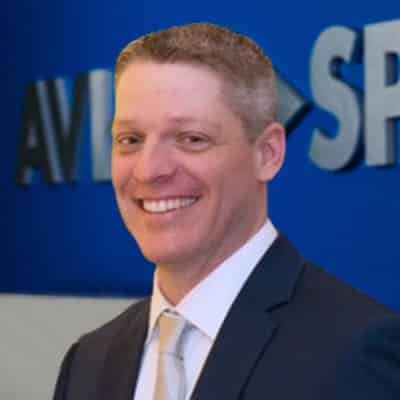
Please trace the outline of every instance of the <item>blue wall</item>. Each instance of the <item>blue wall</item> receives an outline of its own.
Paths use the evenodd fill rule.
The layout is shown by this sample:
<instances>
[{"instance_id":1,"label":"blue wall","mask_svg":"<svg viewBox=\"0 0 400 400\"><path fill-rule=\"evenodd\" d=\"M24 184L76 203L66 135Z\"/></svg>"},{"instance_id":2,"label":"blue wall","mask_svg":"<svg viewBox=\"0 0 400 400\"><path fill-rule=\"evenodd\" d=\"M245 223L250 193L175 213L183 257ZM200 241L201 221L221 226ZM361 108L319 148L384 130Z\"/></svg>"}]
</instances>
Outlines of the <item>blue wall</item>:
<instances>
[{"instance_id":1,"label":"blue wall","mask_svg":"<svg viewBox=\"0 0 400 400\"><path fill-rule=\"evenodd\" d=\"M277 69L310 103L309 111L289 135L287 160L284 169L270 187L272 221L295 242L304 256L389 305L400 310L400 254L398 236L400 221L400 190L399 183L400 166L396 164L383 168L367 166L362 156L349 168L335 172L323 170L309 159L309 150L313 130L317 127L328 127L334 132L337 126L335 118L319 108L310 91L310 58L315 42L323 30L334 25L357 28L361 33L367 24L400 19L399 0L367 1L360 6L348 1L322 2L314 0L299 2L233 2L228 0L195 2L179 1L147 2L116 0L107 2L70 0L34 2L16 1L8 5L7 18L0 28L4 46L2 63L3 89L0 94L3 126L0 179L1 223L0 292L99 295L142 295L150 290L152 267L142 259L134 241L125 230L119 217L110 182L94 182L90 170L90 139L86 129L82 137L79 176L75 183L49 184L38 177L31 186L16 185L17 150L22 126L23 105L28 82L66 77L72 81L76 74L102 68L111 70L119 50L132 39L147 32L182 23L205 21L221 24L254 38L272 59ZM364 63L343 69L345 74L363 89Z\"/></svg>"}]
</instances>

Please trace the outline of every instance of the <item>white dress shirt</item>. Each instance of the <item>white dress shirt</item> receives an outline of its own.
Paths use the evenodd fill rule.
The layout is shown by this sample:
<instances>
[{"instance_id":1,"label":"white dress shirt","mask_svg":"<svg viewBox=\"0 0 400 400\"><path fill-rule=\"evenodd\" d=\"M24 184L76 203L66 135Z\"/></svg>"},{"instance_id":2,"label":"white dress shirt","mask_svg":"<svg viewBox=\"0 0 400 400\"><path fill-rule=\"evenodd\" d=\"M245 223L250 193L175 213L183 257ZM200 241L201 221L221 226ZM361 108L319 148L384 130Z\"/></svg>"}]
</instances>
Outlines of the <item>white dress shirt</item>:
<instances>
[{"instance_id":1,"label":"white dress shirt","mask_svg":"<svg viewBox=\"0 0 400 400\"><path fill-rule=\"evenodd\" d=\"M149 327L135 393L134 400L152 400L156 378L158 355L159 331L157 322L160 314L166 309L175 311L180 314L193 326L185 335L183 343L183 352L187 391L185 399L189 399L199 376L206 359L224 320L232 304L249 276L258 262L277 236L277 231L268 219L261 229L247 242L190 291L175 307L170 304L158 289L157 278L157 270L154 279L154 283L150 309Z\"/></svg>"}]
</instances>

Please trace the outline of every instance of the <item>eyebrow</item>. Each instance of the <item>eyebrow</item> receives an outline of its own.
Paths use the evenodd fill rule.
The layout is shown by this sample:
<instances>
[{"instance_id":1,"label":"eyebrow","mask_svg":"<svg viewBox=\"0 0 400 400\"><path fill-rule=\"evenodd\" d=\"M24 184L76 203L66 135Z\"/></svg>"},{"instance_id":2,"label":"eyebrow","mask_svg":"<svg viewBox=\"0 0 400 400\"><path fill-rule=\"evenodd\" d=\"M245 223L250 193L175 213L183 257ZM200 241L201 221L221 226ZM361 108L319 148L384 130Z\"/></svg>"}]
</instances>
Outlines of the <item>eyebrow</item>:
<instances>
[{"instance_id":1,"label":"eyebrow","mask_svg":"<svg viewBox=\"0 0 400 400\"><path fill-rule=\"evenodd\" d=\"M204 123L215 129L220 129L220 124L206 120L199 120L195 118L191 117L179 116L168 117L169 121L174 124L197 123ZM112 131L125 128L135 128L140 125L137 120L133 119L122 119L112 122Z\"/></svg>"},{"instance_id":2,"label":"eyebrow","mask_svg":"<svg viewBox=\"0 0 400 400\"><path fill-rule=\"evenodd\" d=\"M178 116L176 117L170 117L169 120L175 123L181 123L179 124L190 123L205 123L215 128L219 128L219 124L206 120L199 120L195 118L191 117Z\"/></svg>"},{"instance_id":3,"label":"eyebrow","mask_svg":"<svg viewBox=\"0 0 400 400\"><path fill-rule=\"evenodd\" d=\"M126 119L127 120L122 119L124 120L114 120L111 125L113 131L114 130L117 128L122 128L135 126L137 125L134 120Z\"/></svg>"}]
</instances>

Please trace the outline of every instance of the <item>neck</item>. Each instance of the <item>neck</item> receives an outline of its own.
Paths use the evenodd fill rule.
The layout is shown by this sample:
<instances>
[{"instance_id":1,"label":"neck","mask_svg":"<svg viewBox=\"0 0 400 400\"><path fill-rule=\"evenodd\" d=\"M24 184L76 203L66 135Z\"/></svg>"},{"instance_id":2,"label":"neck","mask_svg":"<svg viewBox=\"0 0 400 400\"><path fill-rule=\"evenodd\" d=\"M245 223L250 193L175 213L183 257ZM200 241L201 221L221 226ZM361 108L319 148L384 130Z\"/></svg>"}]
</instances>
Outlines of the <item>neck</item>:
<instances>
[{"instance_id":1,"label":"neck","mask_svg":"<svg viewBox=\"0 0 400 400\"><path fill-rule=\"evenodd\" d=\"M163 295L168 301L171 305L176 306L190 291L208 275L208 272L203 275L194 276L190 276L190 274L182 274L181 272L177 272L167 267L157 266L157 277L158 285L159 289Z\"/></svg>"}]
</instances>

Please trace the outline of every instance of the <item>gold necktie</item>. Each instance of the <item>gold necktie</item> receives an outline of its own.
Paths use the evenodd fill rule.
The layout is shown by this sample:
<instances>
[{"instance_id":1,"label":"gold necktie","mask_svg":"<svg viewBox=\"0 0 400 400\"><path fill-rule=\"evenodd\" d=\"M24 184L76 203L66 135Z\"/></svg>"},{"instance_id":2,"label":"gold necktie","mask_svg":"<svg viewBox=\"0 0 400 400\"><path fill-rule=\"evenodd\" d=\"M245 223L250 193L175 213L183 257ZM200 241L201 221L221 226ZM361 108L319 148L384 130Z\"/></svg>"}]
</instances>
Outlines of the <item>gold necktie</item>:
<instances>
[{"instance_id":1,"label":"gold necktie","mask_svg":"<svg viewBox=\"0 0 400 400\"><path fill-rule=\"evenodd\" d=\"M158 359L157 376L155 390L154 400L184 400L186 391L184 367L182 352L182 342L185 329L188 325L186 320L180 315L169 312L163 312L159 318L159 325L160 333Z\"/></svg>"}]
</instances>

